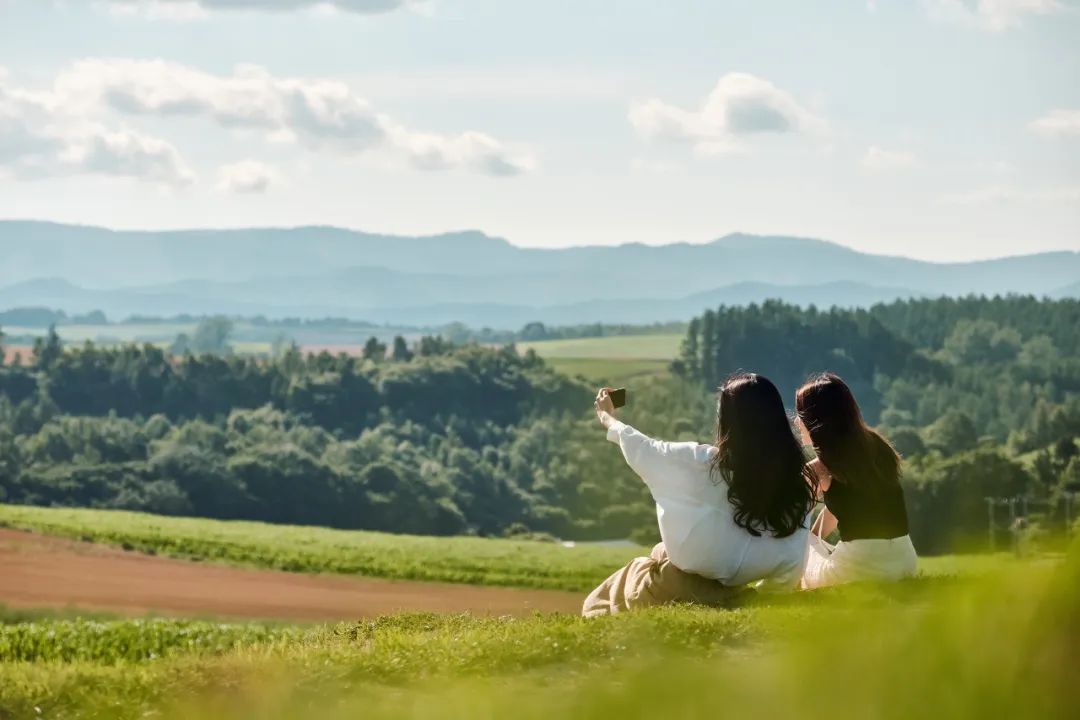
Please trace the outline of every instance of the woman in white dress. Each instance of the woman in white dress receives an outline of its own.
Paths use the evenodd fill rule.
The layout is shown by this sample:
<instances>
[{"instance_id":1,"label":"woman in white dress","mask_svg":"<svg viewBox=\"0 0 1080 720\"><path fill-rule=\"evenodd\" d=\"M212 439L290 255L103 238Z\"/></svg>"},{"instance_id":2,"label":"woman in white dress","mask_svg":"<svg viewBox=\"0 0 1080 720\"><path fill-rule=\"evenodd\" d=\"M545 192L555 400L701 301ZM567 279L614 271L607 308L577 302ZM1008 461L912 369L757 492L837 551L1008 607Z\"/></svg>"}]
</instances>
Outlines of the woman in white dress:
<instances>
[{"instance_id":1,"label":"woman in white dress","mask_svg":"<svg viewBox=\"0 0 1080 720\"><path fill-rule=\"evenodd\" d=\"M733 376L719 389L716 443L712 445L654 440L616 419L607 388L597 393L596 415L607 430L607 439L619 445L628 464L646 483L656 504L661 539L649 557L639 557L604 581L584 602L584 616L606 615L648 605L684 601L714 604L729 602L746 584L757 583L777 588L796 589L800 578L808 539L807 517L816 497L813 478L789 423L780 394L773 383L763 376L747 373Z\"/></svg>"},{"instance_id":2,"label":"woman in white dress","mask_svg":"<svg viewBox=\"0 0 1080 720\"><path fill-rule=\"evenodd\" d=\"M865 423L858 405L848 386L836 374L826 373L812 378L798 390L796 397L797 416L805 441L812 445L818 458L810 463L825 507L815 523L801 585L808 589L863 580L889 581L914 576L917 568L917 557L908 532L908 519L900 480L901 459L887 440ZM840 542L834 547L823 541L835 530L839 530Z\"/></svg>"}]
</instances>

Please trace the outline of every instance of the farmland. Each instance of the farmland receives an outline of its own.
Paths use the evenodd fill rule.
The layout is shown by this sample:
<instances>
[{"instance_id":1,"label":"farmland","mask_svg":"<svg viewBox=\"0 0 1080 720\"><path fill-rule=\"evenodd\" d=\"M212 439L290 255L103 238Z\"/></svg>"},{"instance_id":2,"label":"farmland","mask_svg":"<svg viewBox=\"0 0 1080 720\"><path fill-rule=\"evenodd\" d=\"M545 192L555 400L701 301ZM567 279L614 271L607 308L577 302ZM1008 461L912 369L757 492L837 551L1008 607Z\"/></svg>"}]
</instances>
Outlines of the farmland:
<instances>
[{"instance_id":1,"label":"farmland","mask_svg":"<svg viewBox=\"0 0 1080 720\"><path fill-rule=\"evenodd\" d=\"M676 358L683 335L658 334L582 338L516 343L520 353L532 349L555 369L570 376L582 378L590 383L617 386L634 385L647 380L667 376L671 360Z\"/></svg>"},{"instance_id":2,"label":"farmland","mask_svg":"<svg viewBox=\"0 0 1080 720\"><path fill-rule=\"evenodd\" d=\"M532 348L543 358L585 358L605 360L671 360L677 356L680 344L684 336L680 334L659 334L655 335L631 335L522 342L517 344L521 352Z\"/></svg>"}]
</instances>

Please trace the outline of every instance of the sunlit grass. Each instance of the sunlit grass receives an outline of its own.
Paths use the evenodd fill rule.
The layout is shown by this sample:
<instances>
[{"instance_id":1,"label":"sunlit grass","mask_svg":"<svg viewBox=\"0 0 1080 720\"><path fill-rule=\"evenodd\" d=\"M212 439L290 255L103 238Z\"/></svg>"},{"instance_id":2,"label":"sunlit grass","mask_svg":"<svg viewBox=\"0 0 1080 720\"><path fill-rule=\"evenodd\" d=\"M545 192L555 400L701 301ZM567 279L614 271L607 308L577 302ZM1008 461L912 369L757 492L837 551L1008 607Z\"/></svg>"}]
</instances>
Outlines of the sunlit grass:
<instances>
[{"instance_id":1,"label":"sunlit grass","mask_svg":"<svg viewBox=\"0 0 1080 720\"><path fill-rule=\"evenodd\" d=\"M582 378L588 382L600 386L635 386L644 381L668 376L670 362L666 360L636 359L568 358L550 358L545 361L555 370L569 376Z\"/></svg>"},{"instance_id":2,"label":"sunlit grass","mask_svg":"<svg viewBox=\"0 0 1080 720\"><path fill-rule=\"evenodd\" d=\"M516 343L521 353L533 348L543 358L591 358L603 360L644 359L661 360L670 360L675 358L678 354L681 343L684 338L684 334L655 334L563 339Z\"/></svg>"},{"instance_id":3,"label":"sunlit grass","mask_svg":"<svg viewBox=\"0 0 1080 720\"><path fill-rule=\"evenodd\" d=\"M248 522L168 517L135 512L0 505L0 525L96 542L175 557L298 572L335 573L395 579L420 580L567 590L587 592L628 559L647 552L644 548L589 545L566 547L557 543L459 537L445 538Z\"/></svg>"},{"instance_id":4,"label":"sunlit grass","mask_svg":"<svg viewBox=\"0 0 1080 720\"><path fill-rule=\"evenodd\" d=\"M753 604L733 611L693 607L671 607L588 621L576 617L478 618L467 616L404 615L320 628L191 653L163 646L157 659L98 658L27 663L0 661L0 717L53 717L270 718L550 718L648 717L697 718L752 714L764 717L897 718L1076 717L1080 700L1075 681L1080 655L1080 565L1075 553L1066 563L988 559L985 574L957 579L924 579L884 586L866 585L778 597L760 596ZM139 631L130 621L114 625L120 637ZM40 652L47 654L50 640L43 639ZM150 623L144 632L162 632Z\"/></svg>"}]
</instances>

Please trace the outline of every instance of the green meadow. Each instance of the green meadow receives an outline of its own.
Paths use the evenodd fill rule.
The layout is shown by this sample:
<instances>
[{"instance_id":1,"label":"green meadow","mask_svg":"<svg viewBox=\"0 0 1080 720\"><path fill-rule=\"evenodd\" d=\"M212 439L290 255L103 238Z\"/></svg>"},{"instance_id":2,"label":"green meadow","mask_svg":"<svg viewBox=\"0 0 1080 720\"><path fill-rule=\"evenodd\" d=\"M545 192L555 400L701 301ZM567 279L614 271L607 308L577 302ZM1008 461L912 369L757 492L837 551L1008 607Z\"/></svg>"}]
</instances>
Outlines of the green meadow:
<instances>
[{"instance_id":1,"label":"green meadow","mask_svg":"<svg viewBox=\"0 0 1080 720\"><path fill-rule=\"evenodd\" d=\"M346 574L391 579L433 581L587 592L629 559L649 552L645 547L583 543L575 544L507 539L419 536L252 522L173 517L125 511L0 505L0 526L99 543L152 554L232 565L297 572ZM930 575L968 575L986 572L1015 563L1009 555L940 556L923 559L923 571Z\"/></svg>"},{"instance_id":2,"label":"green meadow","mask_svg":"<svg viewBox=\"0 0 1080 720\"><path fill-rule=\"evenodd\" d=\"M0 505L0 525L106 544L154 554L228 564L299 572L336 573L393 579L435 581L564 590L586 592L615 569L646 549L614 547L584 544L567 547L559 543L459 537L416 536L249 522L170 517L141 513L106 510L43 508L27 506Z\"/></svg>"},{"instance_id":3,"label":"green meadow","mask_svg":"<svg viewBox=\"0 0 1080 720\"><path fill-rule=\"evenodd\" d=\"M671 360L677 356L684 334L656 334L652 335L628 335L550 340L516 343L522 351L532 349L543 358L592 358L606 360L634 359Z\"/></svg>"},{"instance_id":4,"label":"green meadow","mask_svg":"<svg viewBox=\"0 0 1080 720\"><path fill-rule=\"evenodd\" d=\"M1075 717L1080 708L1080 692L1075 681L1080 655L1080 553L1035 563L984 557L977 574L927 576L891 585L865 585L778 596L758 596L741 608L666 607L588 621L568 614L512 618L411 614L333 625L300 627L177 620L90 620L23 616L0 626L0 717L95 718L444 718L653 717L712 718L729 713L774 717L895 718Z\"/></svg>"},{"instance_id":5,"label":"green meadow","mask_svg":"<svg viewBox=\"0 0 1080 720\"><path fill-rule=\"evenodd\" d=\"M677 355L684 335L658 334L566 339L517 343L520 352L533 350L558 371L599 385L632 386L653 378L668 376L670 363Z\"/></svg>"}]
</instances>

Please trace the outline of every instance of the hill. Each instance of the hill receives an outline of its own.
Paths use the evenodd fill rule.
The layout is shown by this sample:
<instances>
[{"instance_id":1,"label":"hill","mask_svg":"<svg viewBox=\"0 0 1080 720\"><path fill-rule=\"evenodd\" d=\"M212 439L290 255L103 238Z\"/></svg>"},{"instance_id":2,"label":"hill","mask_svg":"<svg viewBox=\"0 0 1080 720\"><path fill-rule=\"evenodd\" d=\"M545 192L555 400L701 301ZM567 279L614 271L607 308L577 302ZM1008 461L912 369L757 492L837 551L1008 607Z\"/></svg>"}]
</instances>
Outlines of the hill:
<instances>
[{"instance_id":1,"label":"hill","mask_svg":"<svg viewBox=\"0 0 1080 720\"><path fill-rule=\"evenodd\" d=\"M221 313L278 317L334 315L385 323L432 325L457 321L476 326L515 328L535 319L549 324L686 320L710 305L741 305L774 297L802 305L858 307L899 298L946 295L1020 293L1040 296L1067 292L1080 276L1080 252L1056 252L964 263L937 263L863 253L830 242L806 238L733 234L705 244L592 246L551 249L523 248L474 230L417 237L380 235L327 227L168 231L126 231L25 221L0 221L0 307L39 305L77 313L99 309L114 317L142 314Z\"/></svg>"}]
</instances>

